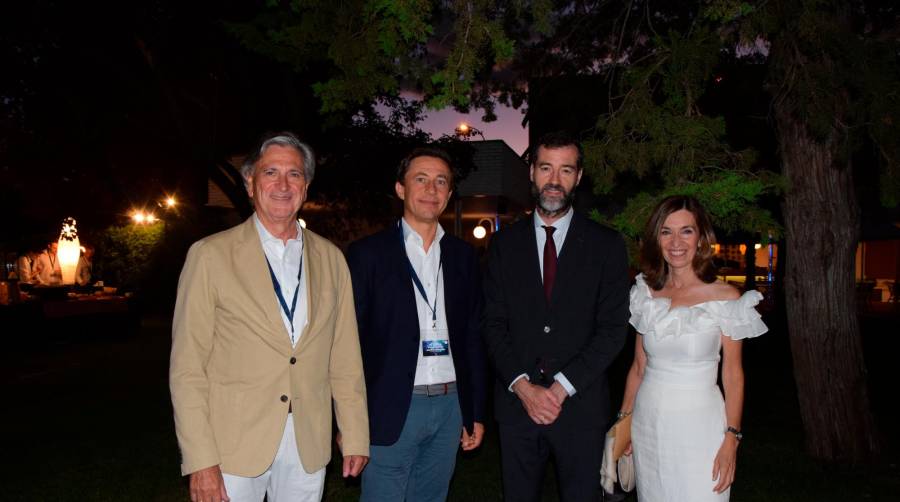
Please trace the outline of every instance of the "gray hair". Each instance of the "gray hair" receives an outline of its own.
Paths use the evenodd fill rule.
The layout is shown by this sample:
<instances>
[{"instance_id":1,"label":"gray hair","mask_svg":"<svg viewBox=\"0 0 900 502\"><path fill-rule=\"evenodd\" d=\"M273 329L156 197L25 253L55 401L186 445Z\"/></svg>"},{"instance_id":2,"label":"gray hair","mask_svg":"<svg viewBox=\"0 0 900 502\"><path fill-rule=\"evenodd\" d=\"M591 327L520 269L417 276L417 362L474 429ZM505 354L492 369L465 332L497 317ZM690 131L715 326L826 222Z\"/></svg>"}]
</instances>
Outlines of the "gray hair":
<instances>
[{"instance_id":1,"label":"gray hair","mask_svg":"<svg viewBox=\"0 0 900 502\"><path fill-rule=\"evenodd\" d=\"M264 137L258 149L252 152L245 160L241 167L240 171L246 187L248 178L252 178L256 165L268 148L274 145L295 149L300 155L302 159L306 181L308 184L312 181L315 171L315 156L311 147L297 138L297 136L289 132L282 132L272 135L268 135Z\"/></svg>"}]
</instances>

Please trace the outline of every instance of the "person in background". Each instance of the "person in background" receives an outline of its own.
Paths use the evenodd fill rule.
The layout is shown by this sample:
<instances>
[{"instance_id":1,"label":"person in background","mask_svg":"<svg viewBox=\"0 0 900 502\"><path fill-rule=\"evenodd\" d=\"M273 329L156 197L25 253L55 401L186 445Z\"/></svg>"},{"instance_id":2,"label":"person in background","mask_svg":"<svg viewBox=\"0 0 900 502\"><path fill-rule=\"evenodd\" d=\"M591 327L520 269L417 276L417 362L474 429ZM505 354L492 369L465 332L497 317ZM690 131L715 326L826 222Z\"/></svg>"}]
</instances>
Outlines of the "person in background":
<instances>
[{"instance_id":1,"label":"person in background","mask_svg":"<svg viewBox=\"0 0 900 502\"><path fill-rule=\"evenodd\" d=\"M32 284L35 280L34 274L36 265L40 252L34 249L30 249L18 257L17 262L18 278L20 283L27 284Z\"/></svg>"},{"instance_id":2,"label":"person in background","mask_svg":"<svg viewBox=\"0 0 900 502\"><path fill-rule=\"evenodd\" d=\"M85 286L91 283L92 271L93 263L92 258L94 254L94 247L88 244L83 246L82 245L82 250L76 270L76 283L81 286Z\"/></svg>"},{"instance_id":3,"label":"person in background","mask_svg":"<svg viewBox=\"0 0 900 502\"><path fill-rule=\"evenodd\" d=\"M62 275L61 266L57 255L58 241L50 241L44 250L39 254L34 266L32 276L34 284L41 285L52 285L61 284L62 280Z\"/></svg>"}]
</instances>

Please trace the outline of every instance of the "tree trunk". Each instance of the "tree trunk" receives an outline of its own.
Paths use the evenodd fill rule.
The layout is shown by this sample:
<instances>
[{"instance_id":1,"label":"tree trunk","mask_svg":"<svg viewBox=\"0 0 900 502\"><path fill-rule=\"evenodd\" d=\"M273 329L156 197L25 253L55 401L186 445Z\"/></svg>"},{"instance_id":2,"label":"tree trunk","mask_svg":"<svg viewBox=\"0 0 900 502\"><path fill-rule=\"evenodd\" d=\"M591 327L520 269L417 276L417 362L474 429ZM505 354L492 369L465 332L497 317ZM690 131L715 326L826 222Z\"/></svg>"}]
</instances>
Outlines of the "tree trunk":
<instances>
[{"instance_id":1,"label":"tree trunk","mask_svg":"<svg viewBox=\"0 0 900 502\"><path fill-rule=\"evenodd\" d=\"M859 462L871 457L879 448L870 408L855 294L854 264L859 235L860 219L849 162L841 159L839 133L833 134L829 141L821 142L811 137L805 124L795 118L782 102L774 107L784 173L789 182L789 190L784 199L785 238L786 252L785 290L787 321L794 364L794 372L807 450L819 460Z\"/></svg>"}]
</instances>

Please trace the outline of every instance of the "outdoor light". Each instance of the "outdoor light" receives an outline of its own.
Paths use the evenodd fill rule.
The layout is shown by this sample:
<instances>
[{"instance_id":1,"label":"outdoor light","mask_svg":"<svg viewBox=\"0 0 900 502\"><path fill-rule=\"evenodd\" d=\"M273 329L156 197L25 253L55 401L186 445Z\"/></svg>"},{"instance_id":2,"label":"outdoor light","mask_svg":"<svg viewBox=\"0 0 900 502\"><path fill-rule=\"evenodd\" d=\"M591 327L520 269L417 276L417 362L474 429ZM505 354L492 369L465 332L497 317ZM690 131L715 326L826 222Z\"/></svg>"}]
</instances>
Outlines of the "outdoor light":
<instances>
[{"instance_id":1,"label":"outdoor light","mask_svg":"<svg viewBox=\"0 0 900 502\"><path fill-rule=\"evenodd\" d=\"M63 284L74 284L77 266L81 251L80 241L77 234L76 223L74 218L69 217L64 220L58 243L57 256L61 270Z\"/></svg>"},{"instance_id":2,"label":"outdoor light","mask_svg":"<svg viewBox=\"0 0 900 502\"><path fill-rule=\"evenodd\" d=\"M744 255L745 254L747 250L747 246L744 244L740 244L739 246L739 250L742 255Z\"/></svg>"},{"instance_id":3,"label":"outdoor light","mask_svg":"<svg viewBox=\"0 0 900 502\"><path fill-rule=\"evenodd\" d=\"M760 243L756 243L754 246L754 249L758 250L762 248L762 245Z\"/></svg>"},{"instance_id":4,"label":"outdoor light","mask_svg":"<svg viewBox=\"0 0 900 502\"><path fill-rule=\"evenodd\" d=\"M140 211L134 211L131 216L132 220L137 224L141 224L145 223L146 219L146 217L144 213Z\"/></svg>"},{"instance_id":5,"label":"outdoor light","mask_svg":"<svg viewBox=\"0 0 900 502\"><path fill-rule=\"evenodd\" d=\"M482 218L478 223L478 224L473 230L473 234L476 239L483 239L487 234L488 229L491 229L493 231L494 228L492 219L486 218Z\"/></svg>"},{"instance_id":6,"label":"outdoor light","mask_svg":"<svg viewBox=\"0 0 900 502\"><path fill-rule=\"evenodd\" d=\"M151 224L157 221L157 219L153 213L149 213L145 215L145 219L146 223Z\"/></svg>"},{"instance_id":7,"label":"outdoor light","mask_svg":"<svg viewBox=\"0 0 900 502\"><path fill-rule=\"evenodd\" d=\"M165 204L167 208L174 208L176 205L176 200L174 196L168 196L165 201Z\"/></svg>"},{"instance_id":8,"label":"outdoor light","mask_svg":"<svg viewBox=\"0 0 900 502\"><path fill-rule=\"evenodd\" d=\"M307 228L307 225L304 219L300 218L298 218L298 222L303 229Z\"/></svg>"},{"instance_id":9,"label":"outdoor light","mask_svg":"<svg viewBox=\"0 0 900 502\"><path fill-rule=\"evenodd\" d=\"M714 243L712 247L715 255L720 253L720 244L716 243L715 245Z\"/></svg>"},{"instance_id":10,"label":"outdoor light","mask_svg":"<svg viewBox=\"0 0 900 502\"><path fill-rule=\"evenodd\" d=\"M479 130L471 126L464 122L462 122L455 128L454 132L458 139L464 140L468 141L471 137L476 135L481 136L481 140L485 140L483 133Z\"/></svg>"}]
</instances>

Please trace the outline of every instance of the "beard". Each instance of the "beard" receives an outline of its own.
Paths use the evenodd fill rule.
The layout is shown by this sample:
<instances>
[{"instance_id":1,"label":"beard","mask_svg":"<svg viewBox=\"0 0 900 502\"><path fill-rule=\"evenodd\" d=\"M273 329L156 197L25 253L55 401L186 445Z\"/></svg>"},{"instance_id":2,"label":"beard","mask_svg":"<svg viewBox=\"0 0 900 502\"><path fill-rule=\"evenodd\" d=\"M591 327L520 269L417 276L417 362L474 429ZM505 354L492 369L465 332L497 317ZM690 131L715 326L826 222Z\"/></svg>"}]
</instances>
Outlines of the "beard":
<instances>
[{"instance_id":1,"label":"beard","mask_svg":"<svg viewBox=\"0 0 900 502\"><path fill-rule=\"evenodd\" d=\"M547 216L555 216L566 212L572 205L574 198L574 191L566 191L563 186L555 184L547 183L540 190L533 182L531 188L531 192L539 212ZM562 193L561 197L548 196L545 192L549 189L557 190Z\"/></svg>"}]
</instances>

